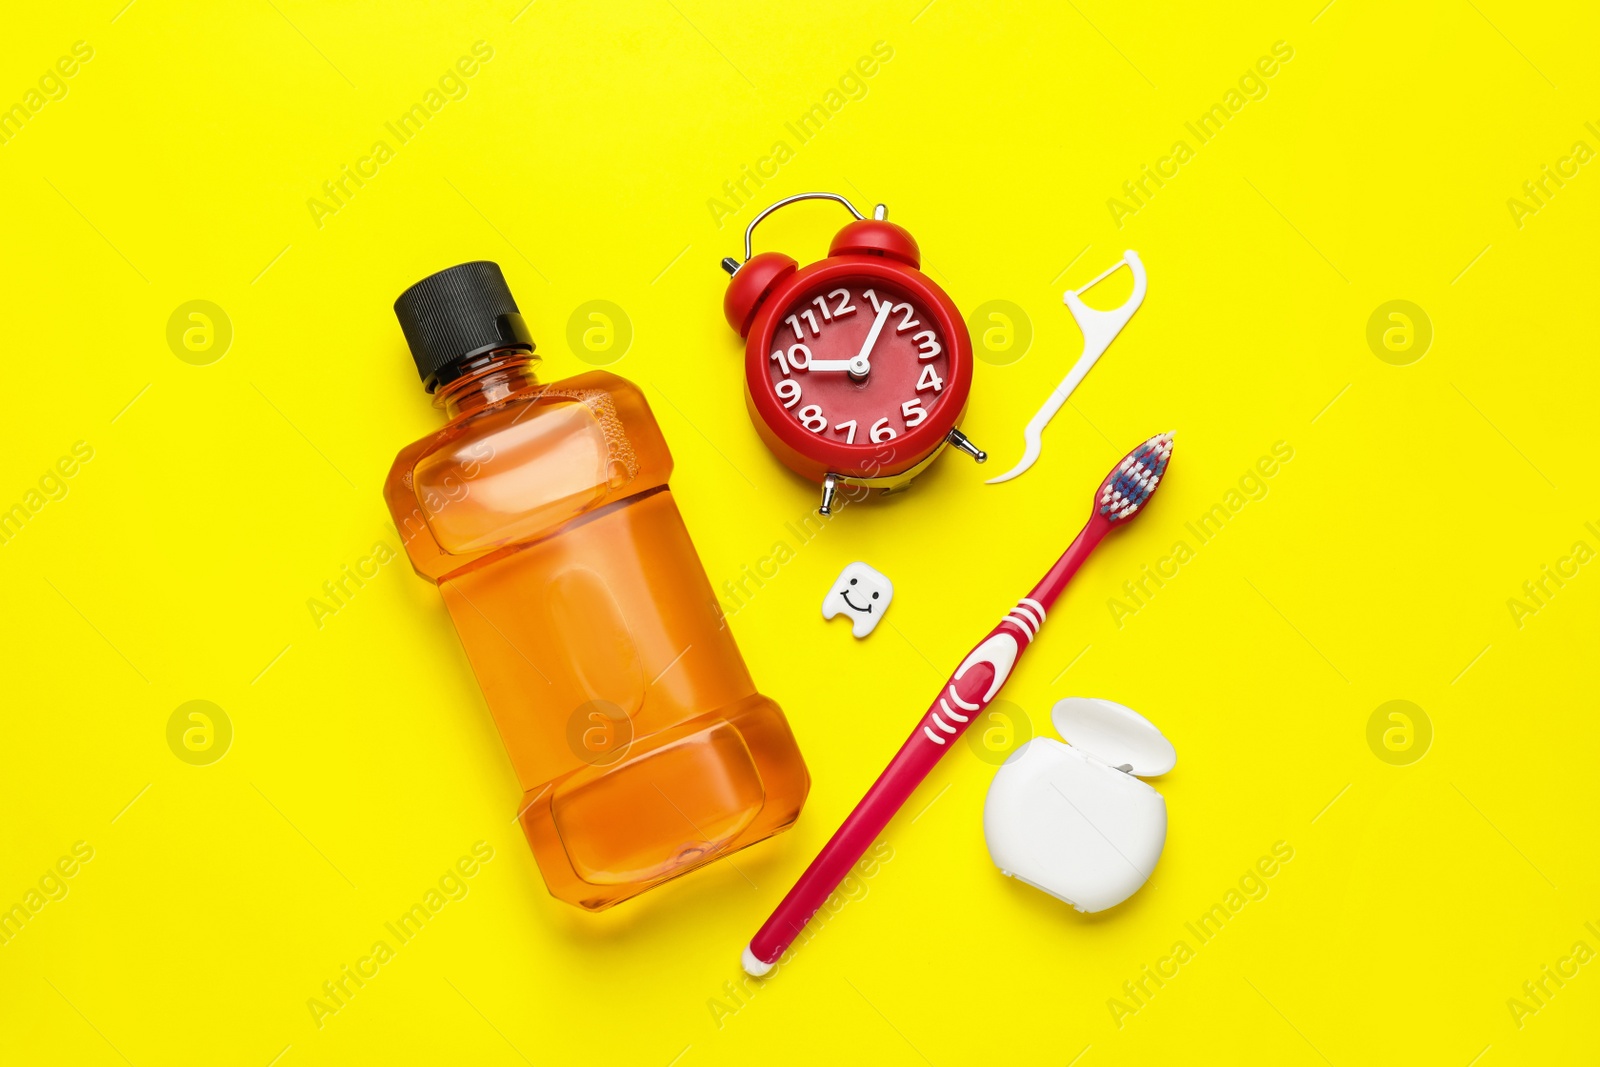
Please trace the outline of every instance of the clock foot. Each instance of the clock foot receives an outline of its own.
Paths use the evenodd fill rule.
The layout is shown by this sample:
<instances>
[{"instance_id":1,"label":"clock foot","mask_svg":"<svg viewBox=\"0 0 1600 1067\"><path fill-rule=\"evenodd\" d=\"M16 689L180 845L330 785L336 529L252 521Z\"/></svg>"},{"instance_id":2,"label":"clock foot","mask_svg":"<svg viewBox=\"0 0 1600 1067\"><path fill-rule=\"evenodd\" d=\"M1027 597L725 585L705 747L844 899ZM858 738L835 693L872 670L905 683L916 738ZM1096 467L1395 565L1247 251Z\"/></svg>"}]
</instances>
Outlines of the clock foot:
<instances>
[{"instance_id":1,"label":"clock foot","mask_svg":"<svg viewBox=\"0 0 1600 1067\"><path fill-rule=\"evenodd\" d=\"M972 457L976 462L981 463L985 462L987 458L987 453L977 447L958 429L953 428L949 432L946 439L952 446Z\"/></svg>"},{"instance_id":2,"label":"clock foot","mask_svg":"<svg viewBox=\"0 0 1600 1067\"><path fill-rule=\"evenodd\" d=\"M822 485L822 499L819 513L827 517L832 514L833 504L837 490L837 477L831 473L825 475Z\"/></svg>"}]
</instances>

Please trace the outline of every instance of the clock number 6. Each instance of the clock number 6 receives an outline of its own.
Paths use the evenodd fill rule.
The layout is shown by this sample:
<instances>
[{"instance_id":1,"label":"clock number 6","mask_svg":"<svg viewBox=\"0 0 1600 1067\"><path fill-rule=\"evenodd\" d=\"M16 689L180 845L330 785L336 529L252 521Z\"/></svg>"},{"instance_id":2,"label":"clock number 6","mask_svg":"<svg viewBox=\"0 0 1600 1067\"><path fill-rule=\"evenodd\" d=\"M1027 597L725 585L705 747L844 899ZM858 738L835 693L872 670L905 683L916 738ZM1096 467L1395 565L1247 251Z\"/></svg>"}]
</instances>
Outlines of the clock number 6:
<instances>
[{"instance_id":1,"label":"clock number 6","mask_svg":"<svg viewBox=\"0 0 1600 1067\"><path fill-rule=\"evenodd\" d=\"M898 434L894 428L888 425L888 417L885 416L873 424L870 430L870 438L873 443L881 443L895 438Z\"/></svg>"},{"instance_id":2,"label":"clock number 6","mask_svg":"<svg viewBox=\"0 0 1600 1067\"><path fill-rule=\"evenodd\" d=\"M805 370L810 366L811 352L805 344L795 344L788 350L787 355L780 349L771 353L770 359L777 362L783 374L787 377L792 369Z\"/></svg>"}]
</instances>

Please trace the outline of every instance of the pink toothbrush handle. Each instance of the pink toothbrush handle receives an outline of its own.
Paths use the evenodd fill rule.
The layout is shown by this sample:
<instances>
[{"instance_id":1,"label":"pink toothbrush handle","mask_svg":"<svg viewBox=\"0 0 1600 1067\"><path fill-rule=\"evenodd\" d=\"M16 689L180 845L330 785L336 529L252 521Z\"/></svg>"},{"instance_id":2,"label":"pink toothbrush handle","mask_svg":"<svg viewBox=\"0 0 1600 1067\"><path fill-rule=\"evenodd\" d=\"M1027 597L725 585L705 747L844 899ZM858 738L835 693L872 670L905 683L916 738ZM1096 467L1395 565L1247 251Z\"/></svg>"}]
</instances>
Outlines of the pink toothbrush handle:
<instances>
[{"instance_id":1,"label":"pink toothbrush handle","mask_svg":"<svg viewBox=\"0 0 1600 1067\"><path fill-rule=\"evenodd\" d=\"M997 638L1013 650L1009 658L1014 663L1015 650L1027 644L1018 626L1002 623L963 663L880 776L753 938L748 951L763 964L774 964L945 753L988 704L1004 679L989 662L974 659Z\"/></svg>"},{"instance_id":2,"label":"pink toothbrush handle","mask_svg":"<svg viewBox=\"0 0 1600 1067\"><path fill-rule=\"evenodd\" d=\"M1112 525L1097 514L1040 582L963 660L897 754L755 935L746 951L746 969L753 962L767 968L775 963L937 763L996 696L1044 622L1046 612L1087 557Z\"/></svg>"}]
</instances>

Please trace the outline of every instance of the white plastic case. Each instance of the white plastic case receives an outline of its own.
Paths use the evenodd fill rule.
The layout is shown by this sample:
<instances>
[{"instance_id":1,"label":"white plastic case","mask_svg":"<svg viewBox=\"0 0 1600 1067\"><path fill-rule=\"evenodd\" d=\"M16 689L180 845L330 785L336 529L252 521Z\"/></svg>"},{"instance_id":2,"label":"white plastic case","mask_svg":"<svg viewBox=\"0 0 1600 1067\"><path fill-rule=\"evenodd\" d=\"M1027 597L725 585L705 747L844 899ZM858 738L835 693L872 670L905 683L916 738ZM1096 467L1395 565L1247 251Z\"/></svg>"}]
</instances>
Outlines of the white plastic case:
<instances>
[{"instance_id":1,"label":"white plastic case","mask_svg":"<svg viewBox=\"0 0 1600 1067\"><path fill-rule=\"evenodd\" d=\"M1176 750L1152 723L1122 704L1091 698L1068 698L1057 703L1051 711L1055 729L1070 745L1045 736L1032 739L1010 756L997 772L985 800L984 829L990 856L1003 873L1059 898L1083 912L1099 912L1126 900L1148 880L1164 847L1167 823L1164 798L1140 778L1162 775L1176 766Z\"/></svg>"}]
</instances>

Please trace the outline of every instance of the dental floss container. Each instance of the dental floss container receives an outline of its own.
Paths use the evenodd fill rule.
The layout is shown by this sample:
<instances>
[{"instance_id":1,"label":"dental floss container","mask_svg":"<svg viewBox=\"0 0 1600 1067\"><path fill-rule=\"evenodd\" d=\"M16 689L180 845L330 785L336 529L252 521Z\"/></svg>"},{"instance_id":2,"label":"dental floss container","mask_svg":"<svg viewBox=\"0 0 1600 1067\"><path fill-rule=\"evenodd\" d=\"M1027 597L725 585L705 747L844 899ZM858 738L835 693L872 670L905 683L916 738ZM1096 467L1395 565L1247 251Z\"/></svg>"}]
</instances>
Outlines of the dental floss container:
<instances>
[{"instance_id":1,"label":"dental floss container","mask_svg":"<svg viewBox=\"0 0 1600 1067\"><path fill-rule=\"evenodd\" d=\"M1160 793L1140 779L1162 775L1176 766L1175 748L1150 721L1121 704L1094 698L1068 698L1057 703L1050 714L1056 730L1068 743L1040 736L1019 747L999 768L988 791L984 809L984 831L990 856L1001 872L1066 902L1082 913L1100 912L1126 900L1146 882L1158 861L1165 842L1167 822L1165 802Z\"/></svg>"}]
</instances>

